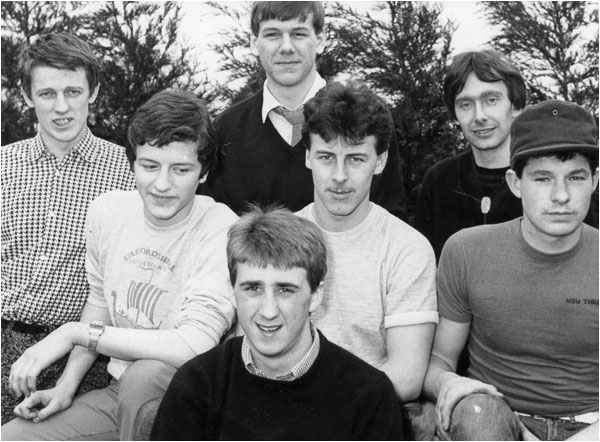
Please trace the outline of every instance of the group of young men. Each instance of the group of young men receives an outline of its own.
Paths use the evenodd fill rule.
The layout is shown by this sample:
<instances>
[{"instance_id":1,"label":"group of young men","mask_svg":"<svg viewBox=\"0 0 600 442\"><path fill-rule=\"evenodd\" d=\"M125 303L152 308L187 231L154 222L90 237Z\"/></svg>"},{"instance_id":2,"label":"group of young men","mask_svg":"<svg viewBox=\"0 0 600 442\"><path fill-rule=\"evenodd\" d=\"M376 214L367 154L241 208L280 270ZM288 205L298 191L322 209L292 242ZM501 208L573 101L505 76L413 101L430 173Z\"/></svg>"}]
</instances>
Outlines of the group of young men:
<instances>
[{"instance_id":1,"label":"group of young men","mask_svg":"<svg viewBox=\"0 0 600 442\"><path fill-rule=\"evenodd\" d=\"M97 63L86 44L67 34L44 35L26 48L20 62L23 96L39 118L37 137L2 148L2 300L3 404L11 391L21 401L15 408L16 418L1 427L3 440L136 439L144 435L156 440L255 439L375 439L434 438L460 440L598 438L598 232L597 228L598 136L594 116L576 104L552 100L526 108L524 79L508 60L492 51L468 52L453 58L444 85L449 110L472 149L431 167L419 194L415 229L406 223L400 165L391 115L384 101L362 83L326 83L316 72L315 58L325 48L324 11L320 2L255 2L252 12L252 44L268 76L262 90L217 117L214 131L204 104L190 93L174 90L161 91L140 107L131 120L125 149L95 138L86 126L88 107L98 94ZM109 357L110 384L80 395L75 393L99 355ZM41 376L56 361L69 357L54 387L39 388ZM4 366L7 342L23 343L15 359Z\"/></svg>"}]
</instances>

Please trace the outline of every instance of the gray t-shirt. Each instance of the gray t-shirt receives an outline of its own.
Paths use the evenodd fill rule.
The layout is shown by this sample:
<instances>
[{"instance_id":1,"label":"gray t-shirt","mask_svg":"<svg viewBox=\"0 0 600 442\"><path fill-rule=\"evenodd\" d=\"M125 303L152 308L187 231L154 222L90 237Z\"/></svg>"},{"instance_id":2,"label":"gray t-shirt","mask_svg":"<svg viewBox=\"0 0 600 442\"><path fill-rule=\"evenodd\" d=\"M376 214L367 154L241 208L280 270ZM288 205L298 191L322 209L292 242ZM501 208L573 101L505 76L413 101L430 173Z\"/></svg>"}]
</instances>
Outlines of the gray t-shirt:
<instances>
[{"instance_id":1,"label":"gray t-shirt","mask_svg":"<svg viewBox=\"0 0 600 442\"><path fill-rule=\"evenodd\" d=\"M534 249L523 239L520 218L500 224L464 229L450 238L442 251L438 272L439 315L455 322L472 323L468 347L470 356L469 377L494 385L504 394L510 406L520 412L551 417L575 415L598 410L598 283L598 230L583 224L581 240L573 249L561 254L549 255Z\"/></svg>"}]
</instances>

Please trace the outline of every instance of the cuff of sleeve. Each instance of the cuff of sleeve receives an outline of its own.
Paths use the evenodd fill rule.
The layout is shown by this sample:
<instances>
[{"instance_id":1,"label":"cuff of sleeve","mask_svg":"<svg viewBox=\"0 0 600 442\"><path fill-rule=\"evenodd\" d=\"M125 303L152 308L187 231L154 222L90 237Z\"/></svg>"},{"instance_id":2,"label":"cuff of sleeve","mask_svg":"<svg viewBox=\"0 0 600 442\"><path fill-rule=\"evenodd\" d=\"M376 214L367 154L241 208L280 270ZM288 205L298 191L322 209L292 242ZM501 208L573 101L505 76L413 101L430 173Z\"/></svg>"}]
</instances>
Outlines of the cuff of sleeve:
<instances>
[{"instance_id":1,"label":"cuff of sleeve","mask_svg":"<svg viewBox=\"0 0 600 442\"><path fill-rule=\"evenodd\" d=\"M412 312L407 312L400 314L398 314L385 318L384 323L384 328L389 328L399 326L414 325L428 323L433 323L437 325L439 321L439 316L437 311L416 311Z\"/></svg>"}]
</instances>

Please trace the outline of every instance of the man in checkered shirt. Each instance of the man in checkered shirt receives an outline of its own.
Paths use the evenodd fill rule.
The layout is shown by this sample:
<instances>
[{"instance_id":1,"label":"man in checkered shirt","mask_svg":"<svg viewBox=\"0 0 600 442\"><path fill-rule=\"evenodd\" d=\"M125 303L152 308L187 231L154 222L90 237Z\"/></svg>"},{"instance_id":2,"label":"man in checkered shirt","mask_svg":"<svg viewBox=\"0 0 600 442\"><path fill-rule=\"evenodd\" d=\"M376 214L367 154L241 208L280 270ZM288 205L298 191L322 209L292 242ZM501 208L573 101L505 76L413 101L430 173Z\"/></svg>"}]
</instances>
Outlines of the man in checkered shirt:
<instances>
[{"instance_id":1,"label":"man in checkered shirt","mask_svg":"<svg viewBox=\"0 0 600 442\"><path fill-rule=\"evenodd\" d=\"M93 136L87 125L88 108L98 96L99 62L87 44L75 36L64 33L42 35L22 51L19 66L23 99L37 114L39 132L35 137L3 147L1 151L2 219L1 223L2 243L2 412L15 406L5 388L11 365L22 352L60 325L79 318L89 290L84 267L85 246L84 227L85 216L90 202L104 192L115 189L129 190L134 188L134 180L123 148ZM50 370L47 377L52 378L57 370ZM53 383L55 378L40 381Z\"/></svg>"}]
</instances>

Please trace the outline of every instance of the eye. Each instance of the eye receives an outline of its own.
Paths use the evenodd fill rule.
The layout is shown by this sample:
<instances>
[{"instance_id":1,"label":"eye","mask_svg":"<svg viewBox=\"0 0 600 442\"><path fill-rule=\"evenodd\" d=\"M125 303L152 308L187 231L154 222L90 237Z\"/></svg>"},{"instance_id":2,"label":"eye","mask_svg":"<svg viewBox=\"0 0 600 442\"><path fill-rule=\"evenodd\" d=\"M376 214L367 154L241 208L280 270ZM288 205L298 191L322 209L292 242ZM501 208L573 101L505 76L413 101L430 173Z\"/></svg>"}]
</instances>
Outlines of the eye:
<instances>
[{"instance_id":1,"label":"eye","mask_svg":"<svg viewBox=\"0 0 600 442\"><path fill-rule=\"evenodd\" d=\"M360 164L365 162L365 159L362 157L350 157L350 162L354 164Z\"/></svg>"},{"instance_id":2,"label":"eye","mask_svg":"<svg viewBox=\"0 0 600 442\"><path fill-rule=\"evenodd\" d=\"M332 159L332 155L330 154L319 154L317 157L318 160L323 162L328 161Z\"/></svg>"},{"instance_id":3,"label":"eye","mask_svg":"<svg viewBox=\"0 0 600 442\"><path fill-rule=\"evenodd\" d=\"M50 91L41 91L43 92L39 92L37 95L42 98L49 98L53 96L54 96L54 92Z\"/></svg>"},{"instance_id":4,"label":"eye","mask_svg":"<svg viewBox=\"0 0 600 442\"><path fill-rule=\"evenodd\" d=\"M585 181L587 178L585 176L581 175L576 175L569 177L570 180L575 181Z\"/></svg>"},{"instance_id":5,"label":"eye","mask_svg":"<svg viewBox=\"0 0 600 442\"><path fill-rule=\"evenodd\" d=\"M296 38L304 38L308 36L308 34L304 32L296 32L292 33L292 36Z\"/></svg>"},{"instance_id":6,"label":"eye","mask_svg":"<svg viewBox=\"0 0 600 442\"><path fill-rule=\"evenodd\" d=\"M65 95L71 97L75 97L81 95L82 92L80 90L74 89L68 89L65 93Z\"/></svg>"},{"instance_id":7,"label":"eye","mask_svg":"<svg viewBox=\"0 0 600 442\"><path fill-rule=\"evenodd\" d=\"M190 168L186 167L174 167L173 170L175 173L183 175L184 174L188 173L190 170Z\"/></svg>"},{"instance_id":8,"label":"eye","mask_svg":"<svg viewBox=\"0 0 600 442\"><path fill-rule=\"evenodd\" d=\"M459 110L465 111L471 109L473 106L471 102L463 101L459 102L458 102L456 106Z\"/></svg>"},{"instance_id":9,"label":"eye","mask_svg":"<svg viewBox=\"0 0 600 442\"><path fill-rule=\"evenodd\" d=\"M536 182L540 182L540 183L544 182L548 182L551 180L547 177L538 177L533 180Z\"/></svg>"},{"instance_id":10,"label":"eye","mask_svg":"<svg viewBox=\"0 0 600 442\"><path fill-rule=\"evenodd\" d=\"M272 39L275 38L279 36L279 33L275 32L268 32L262 35L266 38Z\"/></svg>"},{"instance_id":11,"label":"eye","mask_svg":"<svg viewBox=\"0 0 600 442\"><path fill-rule=\"evenodd\" d=\"M293 289L288 287L281 287L278 289L279 293L280 293L284 295L291 294L295 293Z\"/></svg>"},{"instance_id":12,"label":"eye","mask_svg":"<svg viewBox=\"0 0 600 442\"><path fill-rule=\"evenodd\" d=\"M144 170L149 171L153 171L157 169L158 167L158 166L154 164L142 163L144 164L140 164L140 165Z\"/></svg>"},{"instance_id":13,"label":"eye","mask_svg":"<svg viewBox=\"0 0 600 442\"><path fill-rule=\"evenodd\" d=\"M490 105L494 105L498 103L499 102L499 98L495 96L492 96L487 98L486 103Z\"/></svg>"}]
</instances>

